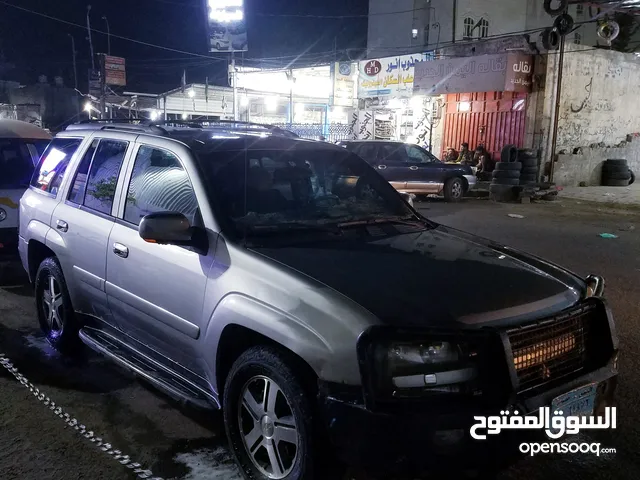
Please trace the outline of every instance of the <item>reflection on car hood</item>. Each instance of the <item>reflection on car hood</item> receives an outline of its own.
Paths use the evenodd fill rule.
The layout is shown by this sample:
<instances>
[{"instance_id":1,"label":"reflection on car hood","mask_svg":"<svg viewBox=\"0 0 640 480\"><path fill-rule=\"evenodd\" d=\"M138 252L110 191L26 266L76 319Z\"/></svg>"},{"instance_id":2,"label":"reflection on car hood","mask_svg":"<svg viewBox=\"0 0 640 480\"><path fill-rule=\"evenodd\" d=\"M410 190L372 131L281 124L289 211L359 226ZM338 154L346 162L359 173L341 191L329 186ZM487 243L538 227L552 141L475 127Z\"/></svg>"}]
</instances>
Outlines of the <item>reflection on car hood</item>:
<instances>
[{"instance_id":1,"label":"reflection on car hood","mask_svg":"<svg viewBox=\"0 0 640 480\"><path fill-rule=\"evenodd\" d=\"M556 313L576 303L579 299L584 286L581 280L564 270L541 260L491 242L440 226L433 230L364 241L339 241L273 248L253 248L253 250L331 287L365 307L384 322L400 326L445 326L454 323L476 326L511 324Z\"/></svg>"}]
</instances>

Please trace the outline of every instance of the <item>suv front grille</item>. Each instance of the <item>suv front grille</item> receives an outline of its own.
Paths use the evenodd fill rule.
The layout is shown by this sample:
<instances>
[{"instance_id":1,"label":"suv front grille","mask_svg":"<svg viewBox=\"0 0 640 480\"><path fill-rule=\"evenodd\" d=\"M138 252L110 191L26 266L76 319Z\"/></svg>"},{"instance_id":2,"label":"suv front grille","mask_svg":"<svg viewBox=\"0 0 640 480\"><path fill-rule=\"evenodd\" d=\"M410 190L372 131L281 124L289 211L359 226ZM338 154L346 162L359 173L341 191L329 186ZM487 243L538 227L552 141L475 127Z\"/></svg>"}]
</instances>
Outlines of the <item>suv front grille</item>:
<instances>
[{"instance_id":1,"label":"suv front grille","mask_svg":"<svg viewBox=\"0 0 640 480\"><path fill-rule=\"evenodd\" d=\"M588 358L592 325L596 310L594 305L588 305L545 322L519 328L512 329L507 331L508 338L511 345L514 366L519 383L518 390L520 392L536 388L582 370L586 367Z\"/></svg>"}]
</instances>

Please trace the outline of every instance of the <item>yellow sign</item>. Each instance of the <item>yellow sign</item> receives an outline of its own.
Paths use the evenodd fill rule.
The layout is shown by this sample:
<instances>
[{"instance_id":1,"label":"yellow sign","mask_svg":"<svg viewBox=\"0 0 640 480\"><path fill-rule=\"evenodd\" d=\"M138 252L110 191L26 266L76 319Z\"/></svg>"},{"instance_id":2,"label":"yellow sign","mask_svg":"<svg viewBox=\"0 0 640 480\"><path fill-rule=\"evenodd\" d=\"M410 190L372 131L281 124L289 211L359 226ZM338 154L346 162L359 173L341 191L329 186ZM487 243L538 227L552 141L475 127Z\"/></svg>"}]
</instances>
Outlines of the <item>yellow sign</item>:
<instances>
[{"instance_id":1,"label":"yellow sign","mask_svg":"<svg viewBox=\"0 0 640 480\"><path fill-rule=\"evenodd\" d=\"M19 205L11 200L11 199L7 197L4 197L0 198L0 205L3 205L13 209L17 209Z\"/></svg>"}]
</instances>

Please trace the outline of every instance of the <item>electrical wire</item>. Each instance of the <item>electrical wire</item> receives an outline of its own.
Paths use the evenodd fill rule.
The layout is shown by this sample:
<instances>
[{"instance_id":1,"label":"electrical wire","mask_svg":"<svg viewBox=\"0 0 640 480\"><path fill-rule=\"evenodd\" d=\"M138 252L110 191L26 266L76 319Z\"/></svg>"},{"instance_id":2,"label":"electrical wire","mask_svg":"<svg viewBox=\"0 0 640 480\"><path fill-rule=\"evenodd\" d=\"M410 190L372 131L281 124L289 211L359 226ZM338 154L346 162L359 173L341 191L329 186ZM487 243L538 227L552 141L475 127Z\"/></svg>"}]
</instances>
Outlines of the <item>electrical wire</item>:
<instances>
[{"instance_id":1,"label":"electrical wire","mask_svg":"<svg viewBox=\"0 0 640 480\"><path fill-rule=\"evenodd\" d=\"M218 58L168 47L134 39L129 37L122 36L92 28L91 30L95 32L123 40L150 47L197 57L220 61L227 61ZM86 26L55 17L50 15L15 5L2 0L0 0L0 4L35 15L79 28L86 29Z\"/></svg>"}]
</instances>

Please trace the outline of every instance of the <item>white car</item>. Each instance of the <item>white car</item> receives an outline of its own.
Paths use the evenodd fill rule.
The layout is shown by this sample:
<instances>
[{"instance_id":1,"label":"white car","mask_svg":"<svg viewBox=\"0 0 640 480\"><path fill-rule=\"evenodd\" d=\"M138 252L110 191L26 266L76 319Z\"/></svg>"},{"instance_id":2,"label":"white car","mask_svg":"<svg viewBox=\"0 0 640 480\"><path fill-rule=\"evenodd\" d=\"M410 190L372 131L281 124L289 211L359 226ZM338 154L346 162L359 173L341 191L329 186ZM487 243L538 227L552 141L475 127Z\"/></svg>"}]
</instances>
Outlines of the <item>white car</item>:
<instances>
[{"instance_id":1,"label":"white car","mask_svg":"<svg viewBox=\"0 0 640 480\"><path fill-rule=\"evenodd\" d=\"M50 142L51 136L47 131L28 123L15 120L0 119L0 257L13 254L17 254L19 202L30 183L33 172L41 154Z\"/></svg>"},{"instance_id":2,"label":"white car","mask_svg":"<svg viewBox=\"0 0 640 480\"><path fill-rule=\"evenodd\" d=\"M211 37L211 47L218 51L223 50L228 50L230 46L230 41L226 33L219 32L221 33L214 33Z\"/></svg>"}]
</instances>

